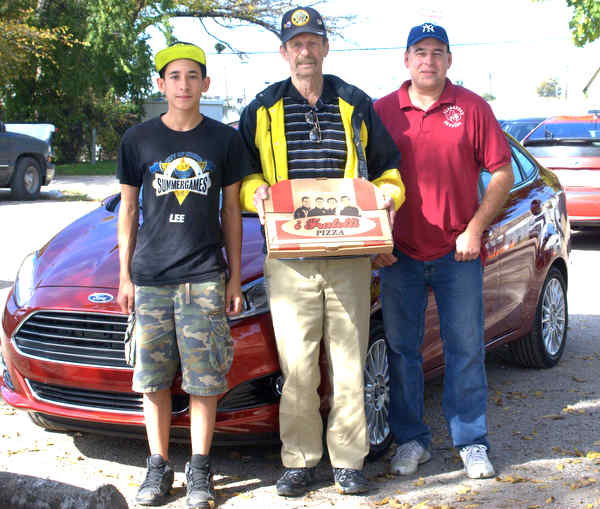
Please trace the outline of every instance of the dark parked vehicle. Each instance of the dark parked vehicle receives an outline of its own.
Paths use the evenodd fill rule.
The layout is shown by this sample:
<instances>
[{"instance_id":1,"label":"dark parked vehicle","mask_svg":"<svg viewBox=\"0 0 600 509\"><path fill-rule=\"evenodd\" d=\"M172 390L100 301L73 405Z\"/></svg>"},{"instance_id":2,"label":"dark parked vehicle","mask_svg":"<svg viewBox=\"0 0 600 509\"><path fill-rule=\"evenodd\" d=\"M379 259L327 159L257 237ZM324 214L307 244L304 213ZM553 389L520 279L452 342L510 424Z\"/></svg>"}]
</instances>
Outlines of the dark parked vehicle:
<instances>
[{"instance_id":1,"label":"dark parked vehicle","mask_svg":"<svg viewBox=\"0 0 600 509\"><path fill-rule=\"evenodd\" d=\"M544 166L552 170L558 177L566 193L567 201L567 210L571 226L575 229L600 228L600 111L588 115L578 116L560 116L548 118L523 140L525 146Z\"/></svg>"},{"instance_id":2,"label":"dark parked vehicle","mask_svg":"<svg viewBox=\"0 0 600 509\"><path fill-rule=\"evenodd\" d=\"M532 117L528 118L523 118L501 121L502 129L519 141L522 141L525 136L535 128L543 121L545 120L545 117Z\"/></svg>"},{"instance_id":3,"label":"dark parked vehicle","mask_svg":"<svg viewBox=\"0 0 600 509\"><path fill-rule=\"evenodd\" d=\"M55 171L52 149L49 140L40 139L23 133L9 131L4 124L0 121L0 187L10 187L15 198L20 199L33 199L38 197L41 186L49 184L54 177Z\"/></svg>"},{"instance_id":4,"label":"dark parked vehicle","mask_svg":"<svg viewBox=\"0 0 600 509\"><path fill-rule=\"evenodd\" d=\"M107 197L100 207L59 232L46 246L25 258L7 300L2 320L2 354L0 366L0 390L7 404L29 411L34 422L48 429L85 430L144 437L141 395L131 392L132 370L125 364L123 341L127 320L116 303L118 289L117 218L120 196ZM524 367L550 368L560 360L567 338L567 260L570 235L564 193L555 175L540 166L517 142L510 138L515 183L505 207L486 233L484 285L486 341L488 348L504 345ZM244 312L231 322L236 354L228 378L230 389L218 403L215 443L232 443L246 441L278 440L278 404L282 381L263 278L263 241L257 216L246 216L244 220L244 240L242 264ZM386 449L392 439L387 421L389 400L389 381L386 344L378 296L378 276L373 275L370 343L364 373L366 402L372 455L377 455ZM428 379L444 371L444 362L434 297L430 296L427 313L427 328L423 350L425 375ZM189 437L188 396L181 390L179 377L173 384L173 439ZM330 393L326 360L323 354L321 396L323 414L328 410ZM482 194L489 180L490 174L483 171L479 186Z\"/></svg>"}]
</instances>

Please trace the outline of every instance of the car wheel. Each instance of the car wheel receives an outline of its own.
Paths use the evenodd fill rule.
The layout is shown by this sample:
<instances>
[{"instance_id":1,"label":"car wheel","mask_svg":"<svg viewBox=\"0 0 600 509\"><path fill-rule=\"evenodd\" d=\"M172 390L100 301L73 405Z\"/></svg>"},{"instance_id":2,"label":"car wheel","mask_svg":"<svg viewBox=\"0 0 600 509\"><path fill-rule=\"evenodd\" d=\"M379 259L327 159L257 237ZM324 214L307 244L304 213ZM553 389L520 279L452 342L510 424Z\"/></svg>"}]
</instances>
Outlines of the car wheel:
<instances>
[{"instance_id":1,"label":"car wheel","mask_svg":"<svg viewBox=\"0 0 600 509\"><path fill-rule=\"evenodd\" d=\"M382 455L388 448L392 441L392 436L389 424L390 381L387 348L383 325L375 321L372 325L364 372L365 392L365 406L370 446L369 459L374 459Z\"/></svg>"},{"instance_id":2,"label":"car wheel","mask_svg":"<svg viewBox=\"0 0 600 509\"><path fill-rule=\"evenodd\" d=\"M38 197L41 188L42 174L39 163L34 159L30 157L22 157L17 163L11 186L13 195L18 199L26 200L30 199L34 199Z\"/></svg>"},{"instance_id":3,"label":"car wheel","mask_svg":"<svg viewBox=\"0 0 600 509\"><path fill-rule=\"evenodd\" d=\"M67 429L53 423L47 420L43 415L36 412L29 411L28 415L32 422L38 426L48 431L55 431L60 432L67 431Z\"/></svg>"},{"instance_id":4,"label":"car wheel","mask_svg":"<svg viewBox=\"0 0 600 509\"><path fill-rule=\"evenodd\" d=\"M534 323L531 332L520 340L511 344L509 348L516 361L525 367L542 368L550 368L557 364L561 357L566 344L568 321L568 311L566 285L563 275L556 267L552 267L547 276L540 294Z\"/></svg>"}]
</instances>

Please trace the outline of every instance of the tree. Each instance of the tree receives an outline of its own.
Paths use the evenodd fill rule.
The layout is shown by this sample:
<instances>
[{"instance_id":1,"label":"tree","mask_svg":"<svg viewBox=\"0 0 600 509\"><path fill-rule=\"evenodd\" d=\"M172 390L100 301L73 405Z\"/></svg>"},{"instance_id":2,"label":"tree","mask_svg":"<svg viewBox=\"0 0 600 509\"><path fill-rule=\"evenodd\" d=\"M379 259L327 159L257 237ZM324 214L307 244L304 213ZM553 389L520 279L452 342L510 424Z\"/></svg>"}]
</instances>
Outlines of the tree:
<instances>
[{"instance_id":1,"label":"tree","mask_svg":"<svg viewBox=\"0 0 600 509\"><path fill-rule=\"evenodd\" d=\"M6 86L19 78L23 68L30 60L42 58L51 59L51 51L55 43L60 43L66 47L72 47L76 42L65 26L58 26L50 28L41 28L35 25L36 12L28 2L20 0L14 0L0 6L0 87Z\"/></svg>"},{"instance_id":2,"label":"tree","mask_svg":"<svg viewBox=\"0 0 600 509\"><path fill-rule=\"evenodd\" d=\"M568 6L574 9L572 18L569 23L575 44L581 47L588 43L592 42L600 37L600 2L597 0L566 0Z\"/></svg>"},{"instance_id":3,"label":"tree","mask_svg":"<svg viewBox=\"0 0 600 509\"><path fill-rule=\"evenodd\" d=\"M129 0L0 0L0 18L7 23L6 27L16 26L33 41L39 41L32 50L16 57L18 65L0 61L11 69L0 80L0 99L6 106L5 116L8 120L52 122L59 128L54 140L58 160L66 162L80 158L89 146L92 128L98 130L98 142L109 152L114 152L114 143L127 127L139 120L144 99L151 91L152 57L147 41L146 29L151 26L159 28L170 44L174 38L171 20L176 17L194 17L202 21L208 17L227 27L250 23L277 34L282 13L291 7L287 0ZM333 31L349 16L326 21ZM240 53L226 42L215 37L220 45ZM8 47L10 52L19 54L18 48Z\"/></svg>"},{"instance_id":4,"label":"tree","mask_svg":"<svg viewBox=\"0 0 600 509\"><path fill-rule=\"evenodd\" d=\"M562 90L557 79L552 78L544 81L538 86L536 90L538 95L542 97L560 97L562 94Z\"/></svg>"}]
</instances>

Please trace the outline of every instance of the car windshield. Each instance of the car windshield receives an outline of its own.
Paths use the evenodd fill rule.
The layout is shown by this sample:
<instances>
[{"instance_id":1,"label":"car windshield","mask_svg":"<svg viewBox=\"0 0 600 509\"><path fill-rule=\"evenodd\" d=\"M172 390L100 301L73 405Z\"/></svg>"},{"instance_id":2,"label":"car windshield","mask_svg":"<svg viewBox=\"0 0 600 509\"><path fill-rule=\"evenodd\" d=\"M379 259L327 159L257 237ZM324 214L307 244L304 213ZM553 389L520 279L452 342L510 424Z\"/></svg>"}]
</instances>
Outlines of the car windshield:
<instances>
[{"instance_id":1,"label":"car windshield","mask_svg":"<svg viewBox=\"0 0 600 509\"><path fill-rule=\"evenodd\" d=\"M583 122L546 123L539 126L528 136L528 141L541 140L573 140L590 139L600 141L600 118L597 121Z\"/></svg>"},{"instance_id":2,"label":"car windshield","mask_svg":"<svg viewBox=\"0 0 600 509\"><path fill-rule=\"evenodd\" d=\"M532 130L541 122L545 119L536 119L529 121L506 121L503 125L504 131L513 136L516 140L521 140Z\"/></svg>"}]
</instances>

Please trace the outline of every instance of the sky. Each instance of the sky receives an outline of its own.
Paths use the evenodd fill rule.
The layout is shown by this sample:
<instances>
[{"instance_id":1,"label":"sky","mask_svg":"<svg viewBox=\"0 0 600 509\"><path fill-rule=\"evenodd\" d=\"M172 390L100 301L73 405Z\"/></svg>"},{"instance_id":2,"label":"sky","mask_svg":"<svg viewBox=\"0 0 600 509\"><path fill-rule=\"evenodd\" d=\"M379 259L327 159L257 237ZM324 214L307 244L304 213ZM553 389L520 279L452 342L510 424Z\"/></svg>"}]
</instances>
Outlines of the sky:
<instances>
[{"instance_id":1,"label":"sky","mask_svg":"<svg viewBox=\"0 0 600 509\"><path fill-rule=\"evenodd\" d=\"M355 20L341 31L343 37L330 37L330 52L325 61L324 72L334 74L364 90L375 99L395 90L409 77L403 62L406 40L411 27L430 20L446 27L454 60L447 77L480 94L491 93L497 98L491 103L498 117L511 118L544 114L546 109L552 109L548 113L584 113L589 104L584 102L581 91L600 64L600 39L582 48L576 48L572 41L568 25L570 13L565 0L432 0L332 0L312 4L325 16L356 15ZM239 27L232 30L223 29L210 20L204 21L210 32L248 54L243 60L228 50L219 55L213 48L217 41L206 34L198 19L181 18L174 21L175 35L178 39L198 44L206 50L208 73L212 80L208 95L237 97L247 103L268 84L289 77L289 69L279 54L279 40L275 35L258 27ZM547 102L538 98L536 88L543 80L557 78L568 100ZM161 34L152 29L150 45L154 52L163 48L166 42Z\"/></svg>"}]
</instances>

